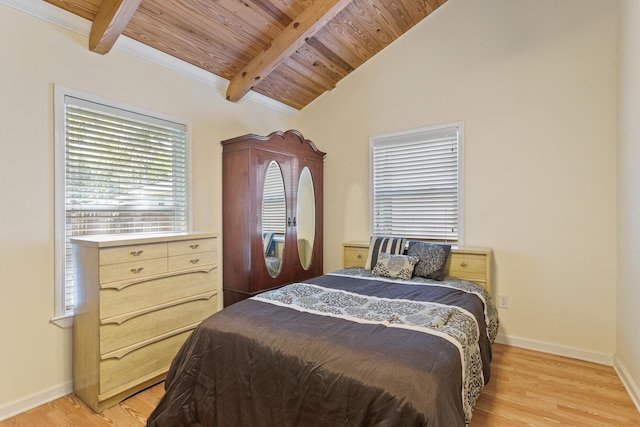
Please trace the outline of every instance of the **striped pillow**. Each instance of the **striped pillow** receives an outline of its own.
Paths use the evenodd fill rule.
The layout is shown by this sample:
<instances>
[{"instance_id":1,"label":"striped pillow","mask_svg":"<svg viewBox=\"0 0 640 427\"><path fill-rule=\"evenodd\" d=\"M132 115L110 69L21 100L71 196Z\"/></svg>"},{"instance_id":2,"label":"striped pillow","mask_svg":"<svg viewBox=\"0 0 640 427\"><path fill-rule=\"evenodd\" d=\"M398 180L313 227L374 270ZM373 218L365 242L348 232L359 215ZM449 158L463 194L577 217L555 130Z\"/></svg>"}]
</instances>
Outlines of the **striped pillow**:
<instances>
[{"instance_id":1,"label":"striped pillow","mask_svg":"<svg viewBox=\"0 0 640 427\"><path fill-rule=\"evenodd\" d=\"M384 237L374 237L376 236L370 238L368 257L364 268L370 270L377 265L378 258L380 253L399 254L404 254L406 239L402 238Z\"/></svg>"}]
</instances>

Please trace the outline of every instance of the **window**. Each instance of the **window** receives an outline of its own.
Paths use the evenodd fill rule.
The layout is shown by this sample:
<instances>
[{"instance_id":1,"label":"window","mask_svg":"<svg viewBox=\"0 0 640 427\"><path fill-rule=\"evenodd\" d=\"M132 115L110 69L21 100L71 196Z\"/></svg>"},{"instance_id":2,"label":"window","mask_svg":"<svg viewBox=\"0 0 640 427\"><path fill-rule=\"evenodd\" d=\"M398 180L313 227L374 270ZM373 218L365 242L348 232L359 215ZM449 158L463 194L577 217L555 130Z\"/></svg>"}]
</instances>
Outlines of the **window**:
<instances>
[{"instance_id":1,"label":"window","mask_svg":"<svg viewBox=\"0 0 640 427\"><path fill-rule=\"evenodd\" d=\"M461 207L462 122L445 125L370 137L371 167L371 215L372 235L403 237L461 245Z\"/></svg>"},{"instance_id":2,"label":"window","mask_svg":"<svg viewBox=\"0 0 640 427\"><path fill-rule=\"evenodd\" d=\"M284 235L286 232L286 204L284 184L281 169L276 161L271 161L267 170L263 191L262 210L262 233L278 233Z\"/></svg>"},{"instance_id":3,"label":"window","mask_svg":"<svg viewBox=\"0 0 640 427\"><path fill-rule=\"evenodd\" d=\"M56 304L54 320L72 315L74 309L72 250L70 239L75 236L101 234L188 232L188 178L187 125L126 109L108 105L102 100L89 100L86 96L73 93L69 90L56 87L55 123L56 223Z\"/></svg>"}]
</instances>

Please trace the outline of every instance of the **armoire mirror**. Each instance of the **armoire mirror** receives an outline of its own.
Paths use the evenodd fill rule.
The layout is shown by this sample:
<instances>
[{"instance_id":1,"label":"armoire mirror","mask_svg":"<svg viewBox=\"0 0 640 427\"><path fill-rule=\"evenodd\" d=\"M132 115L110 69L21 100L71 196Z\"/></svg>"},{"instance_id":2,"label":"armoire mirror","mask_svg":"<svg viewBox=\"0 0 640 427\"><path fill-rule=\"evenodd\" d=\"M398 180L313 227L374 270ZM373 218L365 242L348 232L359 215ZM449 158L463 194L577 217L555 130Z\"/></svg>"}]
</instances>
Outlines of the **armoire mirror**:
<instances>
[{"instance_id":1,"label":"armoire mirror","mask_svg":"<svg viewBox=\"0 0 640 427\"><path fill-rule=\"evenodd\" d=\"M298 251L301 265L305 270L308 269L311 262L315 236L315 220L316 216L315 209L315 199L313 182L310 170L305 166L300 175L298 186L297 209L296 208L297 226Z\"/></svg>"},{"instance_id":2,"label":"armoire mirror","mask_svg":"<svg viewBox=\"0 0 640 427\"><path fill-rule=\"evenodd\" d=\"M271 277L277 277L281 269L285 241L286 225L286 204L284 183L282 173L279 164L275 161L271 161L267 169L263 191L262 212L262 233L263 253L267 269Z\"/></svg>"}]
</instances>

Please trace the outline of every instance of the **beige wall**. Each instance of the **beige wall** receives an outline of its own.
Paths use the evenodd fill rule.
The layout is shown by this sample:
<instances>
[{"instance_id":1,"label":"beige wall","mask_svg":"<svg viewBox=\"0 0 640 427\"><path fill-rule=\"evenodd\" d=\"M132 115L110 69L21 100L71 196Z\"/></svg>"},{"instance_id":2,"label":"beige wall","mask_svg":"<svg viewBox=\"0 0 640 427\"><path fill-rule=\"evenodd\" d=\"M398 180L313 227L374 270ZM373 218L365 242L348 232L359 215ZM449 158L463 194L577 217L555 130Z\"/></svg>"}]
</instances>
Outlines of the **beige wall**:
<instances>
[{"instance_id":1,"label":"beige wall","mask_svg":"<svg viewBox=\"0 0 640 427\"><path fill-rule=\"evenodd\" d=\"M497 293L509 295L511 308L500 310L501 333L515 343L578 355L585 358L612 362L616 346L616 73L617 3L607 0L451 0L373 59L344 79L333 92L326 94L303 110L299 129L327 153L325 167L325 271L341 266L341 242L368 239L368 139L371 135L461 120L465 121L464 158L464 239L466 246L486 246L494 249Z\"/></svg>"},{"instance_id":2,"label":"beige wall","mask_svg":"<svg viewBox=\"0 0 640 427\"><path fill-rule=\"evenodd\" d=\"M633 156L637 157L638 79L638 34L633 25L640 17L636 0L623 0L621 37L630 52L621 65L621 95L629 91L633 96L620 98L620 190L616 199L616 72L617 2L606 0L451 0L438 11L306 109L296 119L250 102L227 103L217 87L189 78L116 49L104 57L88 52L86 38L0 5L0 113L1 135L0 178L3 201L0 211L0 337L0 413L14 402L27 401L65 390L71 382L71 333L48 322L53 313L53 156L52 87L55 83L187 120L192 126L194 182L193 189L195 229L219 231L221 223L220 140L249 132L264 134L276 129L298 128L328 154L325 161L325 272L341 265L341 245L343 241L368 239L368 136L460 120L465 121L465 160L464 237L466 244L494 248L497 292L511 296L511 309L501 310L502 334L519 343L605 360L615 354L640 384L640 345L634 325L638 325L637 249L640 200L635 193L639 177ZM616 278L620 281L616 332ZM619 240L616 236L616 219L620 221ZM621 251L618 268L615 251Z\"/></svg>"},{"instance_id":3,"label":"beige wall","mask_svg":"<svg viewBox=\"0 0 640 427\"><path fill-rule=\"evenodd\" d=\"M263 133L295 127L297 118L279 113L252 102L228 103L215 86L179 74L116 49L104 56L88 52L86 38L0 4L0 121L2 154L0 158L0 215L0 416L13 402L34 399L64 391L71 383L71 331L61 329L49 322L54 310L54 244L53 213L54 200L53 115L53 83L178 118L191 123L192 143L194 229L220 232L221 226L221 149L218 141L249 132Z\"/></svg>"},{"instance_id":4,"label":"beige wall","mask_svg":"<svg viewBox=\"0 0 640 427\"><path fill-rule=\"evenodd\" d=\"M619 80L619 135L618 158L618 281L617 304L617 339L616 356L617 368L631 380L626 384L632 391L637 405L640 409L640 334L638 328L640 324L640 287L638 278L640 274L640 207L640 42L640 2L633 0L623 0L620 4L619 16L620 26L619 53L620 57Z\"/></svg>"}]
</instances>

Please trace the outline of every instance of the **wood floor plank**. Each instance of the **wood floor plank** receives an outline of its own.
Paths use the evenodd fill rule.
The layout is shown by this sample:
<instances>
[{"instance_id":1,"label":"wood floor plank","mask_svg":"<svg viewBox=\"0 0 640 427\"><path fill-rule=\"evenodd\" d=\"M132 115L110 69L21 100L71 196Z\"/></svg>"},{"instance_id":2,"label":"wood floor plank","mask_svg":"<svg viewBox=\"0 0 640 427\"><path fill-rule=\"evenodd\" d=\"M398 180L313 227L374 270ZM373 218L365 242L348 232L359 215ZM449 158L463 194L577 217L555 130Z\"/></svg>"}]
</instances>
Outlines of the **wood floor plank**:
<instances>
[{"instance_id":1,"label":"wood floor plank","mask_svg":"<svg viewBox=\"0 0 640 427\"><path fill-rule=\"evenodd\" d=\"M469 427L532 426L574 426L578 427L640 426L640 414L612 367L564 357L496 344L493 349L494 356L490 382L485 387L478 401Z\"/></svg>"},{"instance_id":2,"label":"wood floor plank","mask_svg":"<svg viewBox=\"0 0 640 427\"><path fill-rule=\"evenodd\" d=\"M613 368L583 361L496 344L493 349L494 357L491 369L491 379L483 391L478 401L469 427L571 426L582 427L609 427L640 426L640 415ZM147 418L164 393L164 384L158 384L130 398L100 414L96 414L74 395L69 395L0 422L0 427L50 427L85 426L129 427L144 426Z\"/></svg>"},{"instance_id":3,"label":"wood floor plank","mask_svg":"<svg viewBox=\"0 0 640 427\"><path fill-rule=\"evenodd\" d=\"M95 413L78 398L73 394L65 396L16 416L0 422L0 427L62 427L75 426L108 427L128 427L145 426L147 418L159 401L164 392L164 384L161 383L133 396L114 407L110 408L99 414Z\"/></svg>"}]
</instances>

